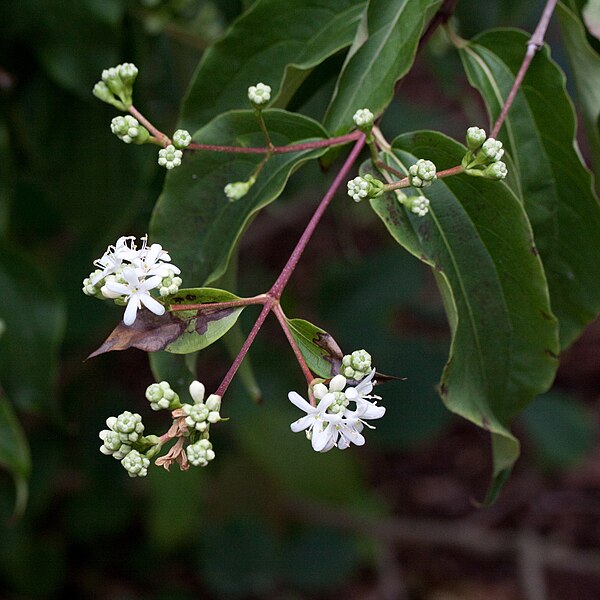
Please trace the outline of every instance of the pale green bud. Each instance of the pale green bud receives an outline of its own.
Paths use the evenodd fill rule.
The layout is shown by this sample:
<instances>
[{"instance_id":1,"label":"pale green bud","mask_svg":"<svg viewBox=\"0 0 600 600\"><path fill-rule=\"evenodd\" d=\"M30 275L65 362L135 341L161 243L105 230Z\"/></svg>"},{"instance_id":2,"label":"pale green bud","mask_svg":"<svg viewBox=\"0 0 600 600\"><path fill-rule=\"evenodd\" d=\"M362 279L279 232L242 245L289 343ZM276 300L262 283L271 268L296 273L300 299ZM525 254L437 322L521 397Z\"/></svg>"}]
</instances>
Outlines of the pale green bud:
<instances>
[{"instance_id":1,"label":"pale green bud","mask_svg":"<svg viewBox=\"0 0 600 600\"><path fill-rule=\"evenodd\" d=\"M153 410L167 409L171 411L180 406L179 397L171 388L169 383L165 381L161 381L163 382L151 384L147 389L145 395L149 401Z\"/></svg>"},{"instance_id":2,"label":"pale green bud","mask_svg":"<svg viewBox=\"0 0 600 600\"><path fill-rule=\"evenodd\" d=\"M255 178L251 177L249 180L230 183L227 184L224 189L224 193L230 201L236 201L244 197L248 192L255 182Z\"/></svg>"},{"instance_id":3,"label":"pale green bud","mask_svg":"<svg viewBox=\"0 0 600 600\"><path fill-rule=\"evenodd\" d=\"M129 477L143 477L147 475L147 469L150 463L149 459L142 455L136 450L131 450L121 461L121 463L128 473Z\"/></svg>"},{"instance_id":4,"label":"pale green bud","mask_svg":"<svg viewBox=\"0 0 600 600\"><path fill-rule=\"evenodd\" d=\"M248 89L248 98L253 105L257 108L261 108L270 101L271 97L271 87L263 83L258 83L254 86L250 86Z\"/></svg>"},{"instance_id":5,"label":"pale green bud","mask_svg":"<svg viewBox=\"0 0 600 600\"><path fill-rule=\"evenodd\" d=\"M350 355L345 355L342 360L342 365L341 374L350 379L357 381L359 381L371 372L371 363L372 359L370 354L365 349L355 351Z\"/></svg>"},{"instance_id":6,"label":"pale green bud","mask_svg":"<svg viewBox=\"0 0 600 600\"><path fill-rule=\"evenodd\" d=\"M435 164L431 161L423 159L420 159L409 168L409 181L411 186L416 187L428 187L433 181L437 179L437 173Z\"/></svg>"},{"instance_id":7,"label":"pale green bud","mask_svg":"<svg viewBox=\"0 0 600 600\"><path fill-rule=\"evenodd\" d=\"M143 144L149 139L150 135L147 129L139 124L139 122L131 115L113 117L111 124L111 131L114 134L125 143Z\"/></svg>"},{"instance_id":8,"label":"pale green bud","mask_svg":"<svg viewBox=\"0 0 600 600\"><path fill-rule=\"evenodd\" d=\"M107 419L107 423L111 429L119 434L122 441L127 443L136 442L141 436L144 430L141 415L128 411L121 413L110 425Z\"/></svg>"},{"instance_id":9,"label":"pale green bud","mask_svg":"<svg viewBox=\"0 0 600 600\"><path fill-rule=\"evenodd\" d=\"M158 164L166 169L170 170L181 165L181 161L183 154L182 150L177 149L171 144L164 148L159 150L158 157Z\"/></svg>"},{"instance_id":10,"label":"pale green bud","mask_svg":"<svg viewBox=\"0 0 600 600\"><path fill-rule=\"evenodd\" d=\"M101 81L96 83L93 89L93 95L99 99L123 111L127 110L125 104L116 98L105 82Z\"/></svg>"},{"instance_id":11,"label":"pale green bud","mask_svg":"<svg viewBox=\"0 0 600 600\"><path fill-rule=\"evenodd\" d=\"M175 131L172 137L172 141L176 148L182 149L187 147L191 142L192 138L190 134L187 130L179 129Z\"/></svg>"},{"instance_id":12,"label":"pale green bud","mask_svg":"<svg viewBox=\"0 0 600 600\"><path fill-rule=\"evenodd\" d=\"M187 446L186 453L188 460L193 466L200 466L204 467L208 465L209 461L212 461L215 457L212 444L206 439L203 439Z\"/></svg>"},{"instance_id":13,"label":"pale green bud","mask_svg":"<svg viewBox=\"0 0 600 600\"><path fill-rule=\"evenodd\" d=\"M490 179L499 180L504 179L508 173L507 168L504 162L500 161L496 161L490 165L482 172L484 176Z\"/></svg>"},{"instance_id":14,"label":"pale green bud","mask_svg":"<svg viewBox=\"0 0 600 600\"><path fill-rule=\"evenodd\" d=\"M363 108L356 111L353 116L353 120L356 126L362 130L369 130L372 128L374 120L374 116L372 112L367 108Z\"/></svg>"},{"instance_id":15,"label":"pale green bud","mask_svg":"<svg viewBox=\"0 0 600 600\"><path fill-rule=\"evenodd\" d=\"M365 198L375 198L379 196L383 193L384 183L367 173L364 177L357 177L347 182L347 193L355 202L359 202Z\"/></svg>"},{"instance_id":16,"label":"pale green bud","mask_svg":"<svg viewBox=\"0 0 600 600\"><path fill-rule=\"evenodd\" d=\"M466 140L467 146L471 152L473 152L482 146L485 141L487 136L486 132L482 129L477 127L470 127L467 131Z\"/></svg>"},{"instance_id":17,"label":"pale green bud","mask_svg":"<svg viewBox=\"0 0 600 600\"><path fill-rule=\"evenodd\" d=\"M405 195L403 199L399 200L404 206L414 214L420 217L425 216L429 211L430 202L426 197L422 195L416 196L407 196Z\"/></svg>"}]
</instances>

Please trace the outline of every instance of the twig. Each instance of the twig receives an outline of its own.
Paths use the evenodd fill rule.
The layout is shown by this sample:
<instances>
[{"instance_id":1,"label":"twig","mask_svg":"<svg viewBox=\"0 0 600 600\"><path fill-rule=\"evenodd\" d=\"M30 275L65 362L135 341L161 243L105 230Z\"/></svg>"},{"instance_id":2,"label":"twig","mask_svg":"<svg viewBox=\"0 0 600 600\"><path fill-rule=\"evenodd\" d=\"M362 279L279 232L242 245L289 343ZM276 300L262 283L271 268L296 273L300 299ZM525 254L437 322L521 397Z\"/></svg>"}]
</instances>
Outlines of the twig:
<instances>
[{"instance_id":1,"label":"twig","mask_svg":"<svg viewBox=\"0 0 600 600\"><path fill-rule=\"evenodd\" d=\"M506 118L508 112L512 105L535 54L542 48L546 31L551 17L556 6L557 0L548 0L546 4L537 26L532 36L528 42L525 56L516 76L512 87L502 107L501 112L491 132L490 137L496 138Z\"/></svg>"}]
</instances>

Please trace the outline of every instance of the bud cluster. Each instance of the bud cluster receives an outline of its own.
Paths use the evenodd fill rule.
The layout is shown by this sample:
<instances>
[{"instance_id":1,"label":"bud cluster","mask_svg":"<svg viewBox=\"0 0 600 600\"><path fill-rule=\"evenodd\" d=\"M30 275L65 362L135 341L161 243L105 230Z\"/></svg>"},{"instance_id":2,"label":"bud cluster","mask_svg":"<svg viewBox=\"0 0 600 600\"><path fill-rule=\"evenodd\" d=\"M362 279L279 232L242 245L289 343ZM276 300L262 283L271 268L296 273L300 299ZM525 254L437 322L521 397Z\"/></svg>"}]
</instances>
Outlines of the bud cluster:
<instances>
[{"instance_id":1,"label":"bud cluster","mask_svg":"<svg viewBox=\"0 0 600 600\"><path fill-rule=\"evenodd\" d=\"M120 461L130 477L146 477L150 461L162 450L163 442L179 438L165 456L157 458L156 463L168 469L173 462L177 462L182 470L188 469L189 465L205 467L216 456L209 438L209 426L222 420L220 413L221 397L211 393L204 401L205 386L197 380L191 383L189 390L194 404L181 404L179 397L166 380L147 387L146 396L153 410L165 409L170 411L173 422L167 433L160 438L154 435L144 435L144 427L140 414L125 411L117 417L110 417L106 420L107 428L98 433L102 443L100 450L103 454L111 456Z\"/></svg>"},{"instance_id":2,"label":"bud cluster","mask_svg":"<svg viewBox=\"0 0 600 600\"><path fill-rule=\"evenodd\" d=\"M367 174L363 177L357 177L347 182L347 193L355 202L359 202L365 198L375 198L383 194L384 188L384 184L381 180L375 179L371 174Z\"/></svg>"},{"instance_id":3,"label":"bud cluster","mask_svg":"<svg viewBox=\"0 0 600 600\"><path fill-rule=\"evenodd\" d=\"M158 164L168 170L170 170L181 165L183 154L182 150L175 148L174 144L169 144L164 148L160 149L158 155Z\"/></svg>"},{"instance_id":4,"label":"bud cluster","mask_svg":"<svg viewBox=\"0 0 600 600\"><path fill-rule=\"evenodd\" d=\"M271 92L272 90L270 86L261 82L251 86L248 89L248 98L252 105L257 108L261 108L270 101L271 97Z\"/></svg>"},{"instance_id":5,"label":"bud cluster","mask_svg":"<svg viewBox=\"0 0 600 600\"><path fill-rule=\"evenodd\" d=\"M147 129L139 124L139 122L131 115L113 117L111 124L111 130L119 139L128 144L143 144L149 139L150 135Z\"/></svg>"},{"instance_id":6,"label":"bud cluster","mask_svg":"<svg viewBox=\"0 0 600 600\"><path fill-rule=\"evenodd\" d=\"M409 168L409 182L411 186L419 188L431 185L437 178L437 171L435 165L431 160L420 159Z\"/></svg>"},{"instance_id":7,"label":"bud cluster","mask_svg":"<svg viewBox=\"0 0 600 600\"><path fill-rule=\"evenodd\" d=\"M133 63L123 63L114 67L103 70L101 81L97 82L93 89L93 94L101 100L123 111L127 111L132 105L132 97L133 85L138 74L138 69Z\"/></svg>"},{"instance_id":8,"label":"bud cluster","mask_svg":"<svg viewBox=\"0 0 600 600\"><path fill-rule=\"evenodd\" d=\"M372 357L365 349L353 351L351 355L345 355L342 360L341 374L347 378L356 381L360 381L371 372L372 368L371 363Z\"/></svg>"},{"instance_id":9,"label":"bud cluster","mask_svg":"<svg viewBox=\"0 0 600 600\"><path fill-rule=\"evenodd\" d=\"M372 128L374 121L374 116L372 112L367 108L363 108L356 111L353 116L353 120L356 126L363 131L368 131Z\"/></svg>"},{"instance_id":10,"label":"bud cluster","mask_svg":"<svg viewBox=\"0 0 600 600\"><path fill-rule=\"evenodd\" d=\"M505 164L501 159L504 154L502 142L493 138L487 138L486 132L482 129L477 127L470 127L467 131L466 140L468 151L465 155L461 164L467 174L496 180L504 179L507 175L507 169Z\"/></svg>"}]
</instances>

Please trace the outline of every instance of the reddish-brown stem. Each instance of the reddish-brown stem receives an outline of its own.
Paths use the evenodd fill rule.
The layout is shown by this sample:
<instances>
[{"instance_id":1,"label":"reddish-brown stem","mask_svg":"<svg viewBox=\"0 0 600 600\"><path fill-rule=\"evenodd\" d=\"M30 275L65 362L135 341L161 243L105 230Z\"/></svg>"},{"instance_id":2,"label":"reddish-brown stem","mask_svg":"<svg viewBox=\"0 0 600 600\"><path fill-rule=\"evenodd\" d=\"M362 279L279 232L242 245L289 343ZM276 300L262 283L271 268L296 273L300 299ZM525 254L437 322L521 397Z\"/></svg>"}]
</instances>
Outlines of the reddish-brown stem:
<instances>
[{"instance_id":1,"label":"reddish-brown stem","mask_svg":"<svg viewBox=\"0 0 600 600\"><path fill-rule=\"evenodd\" d=\"M556 6L557 0L548 0L546 4L539 22L532 36L528 42L525 56L516 76L512 87L502 107L501 112L490 134L490 137L496 138L506 118L508 112L511 107L536 52L542 48L545 35L550 19Z\"/></svg>"},{"instance_id":2,"label":"reddish-brown stem","mask_svg":"<svg viewBox=\"0 0 600 600\"><path fill-rule=\"evenodd\" d=\"M153 136L157 138L160 143L164 146L170 145L171 141L169 137L159 130L149 121L132 105L128 109L131 115L135 117Z\"/></svg>"},{"instance_id":3,"label":"reddish-brown stem","mask_svg":"<svg viewBox=\"0 0 600 600\"><path fill-rule=\"evenodd\" d=\"M273 300L269 298L264 305L259 316L256 321L243 345L233 363L226 374L223 380L216 391L216 395L223 396L233 378L246 355L256 336L268 314L271 310L273 305Z\"/></svg>"},{"instance_id":4,"label":"reddish-brown stem","mask_svg":"<svg viewBox=\"0 0 600 600\"><path fill-rule=\"evenodd\" d=\"M223 309L256 304L264 304L268 297L264 294L262 294L254 297L224 302L206 303L201 304L173 305L168 309L173 312L179 311L194 310L200 311L204 309Z\"/></svg>"},{"instance_id":5,"label":"reddish-brown stem","mask_svg":"<svg viewBox=\"0 0 600 600\"><path fill-rule=\"evenodd\" d=\"M348 134L323 140L317 140L313 142L308 142L283 146L276 146L271 149L267 147L250 147L230 146L190 143L187 149L192 150L211 151L229 153L266 154L270 152L277 154L303 151L312 149L344 144L359 139L362 133L357 130Z\"/></svg>"},{"instance_id":6,"label":"reddish-brown stem","mask_svg":"<svg viewBox=\"0 0 600 600\"><path fill-rule=\"evenodd\" d=\"M341 184L347 179L348 173L359 155L365 143L365 135L361 133L352 150L326 193L320 203L279 276L269 292L269 295L274 298L279 299L303 252L314 231L327 207L333 198L335 193Z\"/></svg>"},{"instance_id":7,"label":"reddish-brown stem","mask_svg":"<svg viewBox=\"0 0 600 600\"><path fill-rule=\"evenodd\" d=\"M397 189L409 187L410 186L409 177L405 177L397 182L391 183L384 186L384 191L389 191ZM459 165L448 169L437 172L437 177L438 179L458 174L464 171L462 166Z\"/></svg>"},{"instance_id":8,"label":"reddish-brown stem","mask_svg":"<svg viewBox=\"0 0 600 600\"><path fill-rule=\"evenodd\" d=\"M321 201L276 281L267 294L262 310L259 316L233 363L216 391L216 395L223 396L242 362L267 316L270 311L277 311L281 295L318 223L338 188L347 177L349 171L359 155L365 143L365 135L360 133L355 145Z\"/></svg>"},{"instance_id":9,"label":"reddish-brown stem","mask_svg":"<svg viewBox=\"0 0 600 600\"><path fill-rule=\"evenodd\" d=\"M304 358L300 349L291 332L284 313L279 303L274 303L272 309L273 312L277 318L304 374L306 380L309 385L313 381L314 377ZM314 399L311 395L311 404L314 404Z\"/></svg>"}]
</instances>

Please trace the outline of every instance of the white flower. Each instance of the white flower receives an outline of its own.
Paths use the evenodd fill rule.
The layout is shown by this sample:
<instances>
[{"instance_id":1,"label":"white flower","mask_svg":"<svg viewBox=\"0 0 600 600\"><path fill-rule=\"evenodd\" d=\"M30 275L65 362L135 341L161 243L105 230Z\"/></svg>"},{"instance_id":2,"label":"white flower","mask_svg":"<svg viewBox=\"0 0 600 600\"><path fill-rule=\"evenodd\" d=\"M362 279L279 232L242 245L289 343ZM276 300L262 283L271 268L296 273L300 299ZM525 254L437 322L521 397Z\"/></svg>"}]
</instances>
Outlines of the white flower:
<instances>
[{"instance_id":1,"label":"white flower","mask_svg":"<svg viewBox=\"0 0 600 600\"><path fill-rule=\"evenodd\" d=\"M177 149L171 143L165 148L159 150L158 157L158 164L170 170L181 165L181 161L183 154L182 150Z\"/></svg>"},{"instance_id":2,"label":"white flower","mask_svg":"<svg viewBox=\"0 0 600 600\"><path fill-rule=\"evenodd\" d=\"M319 402L317 406L312 406L296 392L289 392L288 397L291 402L307 414L290 425L293 432L305 430L314 450L324 453L336 446L340 449L345 449L352 443L356 445L363 445L365 440L361 432L365 425L370 426L365 421L382 417L385 413L385 408L378 405L370 399L381 399L377 396L371 396L375 368L356 386L346 388L347 380L343 375L337 375L331 379L329 386L319 383L313 386L313 395ZM356 405L356 410L350 410L349 405L352 401Z\"/></svg>"},{"instance_id":3,"label":"white flower","mask_svg":"<svg viewBox=\"0 0 600 600\"><path fill-rule=\"evenodd\" d=\"M98 268L91 280L91 284L94 286L109 275L116 273L122 266L124 260L131 260L135 254L135 236L123 236L119 238L114 246L109 246L101 258L94 261L94 265Z\"/></svg>"},{"instance_id":4,"label":"white flower","mask_svg":"<svg viewBox=\"0 0 600 600\"><path fill-rule=\"evenodd\" d=\"M126 282L125 284L112 281L107 281L105 285L102 289L102 293L107 297L116 297L123 296L127 303L123 322L128 326L134 323L136 315L142 304L149 310L157 315L163 315L166 308L150 295L150 290L159 287L162 280L161 276L157 275L141 280L135 268L126 266L123 270L123 277Z\"/></svg>"},{"instance_id":5,"label":"white flower","mask_svg":"<svg viewBox=\"0 0 600 600\"><path fill-rule=\"evenodd\" d=\"M255 105L260 106L269 102L271 98L271 87L263 83L258 83L254 86L250 86L248 89L248 97L251 103Z\"/></svg>"},{"instance_id":6,"label":"white flower","mask_svg":"<svg viewBox=\"0 0 600 600\"><path fill-rule=\"evenodd\" d=\"M374 116L372 112L367 108L363 108L356 111L356 112L353 116L353 120L357 127L362 127L371 126L374 120Z\"/></svg>"},{"instance_id":7,"label":"white flower","mask_svg":"<svg viewBox=\"0 0 600 600\"><path fill-rule=\"evenodd\" d=\"M175 275L180 273L180 269L174 265L165 263L170 263L171 258L168 252L164 250L160 244L152 244L149 248L147 245L147 235L142 238L142 247L130 261L135 268L140 277L149 277L157 275L163 278Z\"/></svg>"}]
</instances>

